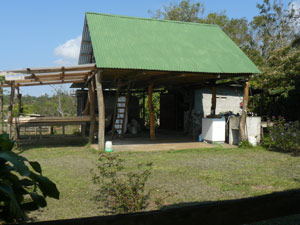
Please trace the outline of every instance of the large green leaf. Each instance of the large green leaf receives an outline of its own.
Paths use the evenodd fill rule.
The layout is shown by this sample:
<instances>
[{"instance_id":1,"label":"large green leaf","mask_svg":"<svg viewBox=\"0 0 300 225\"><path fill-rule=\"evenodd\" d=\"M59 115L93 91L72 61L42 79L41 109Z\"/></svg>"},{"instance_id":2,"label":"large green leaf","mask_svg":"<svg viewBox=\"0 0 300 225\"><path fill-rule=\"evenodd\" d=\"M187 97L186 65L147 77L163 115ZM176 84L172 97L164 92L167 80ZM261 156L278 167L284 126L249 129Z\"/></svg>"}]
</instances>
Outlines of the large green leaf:
<instances>
[{"instance_id":1,"label":"large green leaf","mask_svg":"<svg viewBox=\"0 0 300 225\"><path fill-rule=\"evenodd\" d=\"M30 174L30 178L35 181L38 182L40 190L41 190L44 196L48 196L57 199L59 199L59 192L55 184L56 183L54 183L46 177L36 174L32 172Z\"/></svg>"},{"instance_id":2,"label":"large green leaf","mask_svg":"<svg viewBox=\"0 0 300 225\"><path fill-rule=\"evenodd\" d=\"M33 193L29 193L32 199L38 206L42 207L46 207L47 205L47 203L44 197L40 195L37 194L37 193L31 192Z\"/></svg>"},{"instance_id":3,"label":"large green leaf","mask_svg":"<svg viewBox=\"0 0 300 225\"><path fill-rule=\"evenodd\" d=\"M38 162L30 161L29 162L30 164L33 169L40 174L42 173L42 170L40 164Z\"/></svg>"},{"instance_id":4,"label":"large green leaf","mask_svg":"<svg viewBox=\"0 0 300 225\"><path fill-rule=\"evenodd\" d=\"M27 179L23 179L19 181L20 185L23 186L27 187L31 186L35 184L36 183L31 180Z\"/></svg>"},{"instance_id":5,"label":"large green leaf","mask_svg":"<svg viewBox=\"0 0 300 225\"><path fill-rule=\"evenodd\" d=\"M28 168L25 164L24 162L27 159L14 153L9 151L2 151L4 152L0 152L0 159L3 159L12 163L15 169L20 175L25 176L29 176L30 174L30 172Z\"/></svg>"},{"instance_id":6,"label":"large green leaf","mask_svg":"<svg viewBox=\"0 0 300 225\"><path fill-rule=\"evenodd\" d=\"M0 183L0 192L1 192L6 196L10 198L9 207L10 217L17 218L24 218L24 214L20 208L15 197L12 187L9 185L4 183Z\"/></svg>"}]
</instances>

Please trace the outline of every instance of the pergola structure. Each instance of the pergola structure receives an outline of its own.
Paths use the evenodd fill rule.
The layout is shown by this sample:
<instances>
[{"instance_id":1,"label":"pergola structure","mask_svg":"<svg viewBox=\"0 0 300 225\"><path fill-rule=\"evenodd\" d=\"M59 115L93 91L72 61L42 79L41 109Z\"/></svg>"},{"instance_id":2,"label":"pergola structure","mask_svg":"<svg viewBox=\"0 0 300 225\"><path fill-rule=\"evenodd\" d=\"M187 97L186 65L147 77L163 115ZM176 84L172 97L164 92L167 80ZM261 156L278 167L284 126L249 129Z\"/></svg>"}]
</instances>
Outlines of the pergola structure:
<instances>
[{"instance_id":1,"label":"pergola structure","mask_svg":"<svg viewBox=\"0 0 300 225\"><path fill-rule=\"evenodd\" d=\"M18 115L20 116L22 108L22 103L20 89L21 87L36 86L51 85L73 83L73 84L80 83L90 83L99 71L95 64L86 64L86 65L40 68L30 68L14 70L2 71L0 73L4 78L1 82L1 88L10 88L10 101L8 109L8 134L12 137L13 129L12 125L15 125L17 139L19 133L17 128L17 124L19 127L36 126L48 126L82 124L95 120L95 119L88 115L81 117L37 117L27 118L21 117L13 118L12 115L15 93L17 89L17 97L19 102Z\"/></svg>"}]
</instances>

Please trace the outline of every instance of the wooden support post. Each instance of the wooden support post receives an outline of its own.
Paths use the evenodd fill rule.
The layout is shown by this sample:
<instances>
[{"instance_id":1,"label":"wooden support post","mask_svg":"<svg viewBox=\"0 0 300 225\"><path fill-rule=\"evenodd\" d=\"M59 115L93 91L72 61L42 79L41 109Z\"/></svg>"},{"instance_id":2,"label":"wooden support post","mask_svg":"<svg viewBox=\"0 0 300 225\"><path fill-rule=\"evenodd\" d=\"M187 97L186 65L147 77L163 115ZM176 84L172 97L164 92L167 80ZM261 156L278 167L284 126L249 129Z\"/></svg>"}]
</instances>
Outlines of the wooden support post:
<instances>
[{"instance_id":1,"label":"wooden support post","mask_svg":"<svg viewBox=\"0 0 300 225\"><path fill-rule=\"evenodd\" d=\"M18 120L18 119L22 113L23 109L22 111L22 102L21 97L22 99L22 94L20 92L20 87L17 87L17 91L18 107L18 113L15 124L16 138L17 141L20 137L20 129L17 122Z\"/></svg>"},{"instance_id":2,"label":"wooden support post","mask_svg":"<svg viewBox=\"0 0 300 225\"><path fill-rule=\"evenodd\" d=\"M63 124L62 129L62 134L64 138L65 135L65 126Z\"/></svg>"},{"instance_id":3,"label":"wooden support post","mask_svg":"<svg viewBox=\"0 0 300 225\"><path fill-rule=\"evenodd\" d=\"M15 90L15 85L13 81L11 84L10 102L8 109L8 133L10 138L12 138L12 130L13 132L12 123L13 119L12 115L13 107L14 100Z\"/></svg>"},{"instance_id":4,"label":"wooden support post","mask_svg":"<svg viewBox=\"0 0 300 225\"><path fill-rule=\"evenodd\" d=\"M245 129L246 127L246 121L248 109L249 90L249 76L246 76L245 79L244 89L243 104L242 113L240 123L240 140L243 141L247 140L247 137Z\"/></svg>"},{"instance_id":5,"label":"wooden support post","mask_svg":"<svg viewBox=\"0 0 300 225\"><path fill-rule=\"evenodd\" d=\"M154 112L152 98L153 91L153 87L154 81L150 81L148 88L148 105L150 117L150 138L151 140L155 140L155 129Z\"/></svg>"},{"instance_id":6,"label":"wooden support post","mask_svg":"<svg viewBox=\"0 0 300 225\"><path fill-rule=\"evenodd\" d=\"M88 90L90 101L90 113L91 117L90 126L89 139L89 143L92 143L94 138L95 128L96 119L95 108L95 86L93 80L96 78L92 78L90 82L88 84Z\"/></svg>"},{"instance_id":7,"label":"wooden support post","mask_svg":"<svg viewBox=\"0 0 300 225\"><path fill-rule=\"evenodd\" d=\"M102 84L102 80L101 71L98 71L96 77L97 96L98 102L98 113L99 117L98 132L98 148L100 151L104 151L105 145L105 107L103 93Z\"/></svg>"},{"instance_id":8,"label":"wooden support post","mask_svg":"<svg viewBox=\"0 0 300 225\"><path fill-rule=\"evenodd\" d=\"M42 139L42 128L43 127L39 126L39 138Z\"/></svg>"},{"instance_id":9,"label":"wooden support post","mask_svg":"<svg viewBox=\"0 0 300 225\"><path fill-rule=\"evenodd\" d=\"M20 93L20 89L21 88L17 87L17 91L18 105L18 117L23 113L22 102L22 94Z\"/></svg>"},{"instance_id":10,"label":"wooden support post","mask_svg":"<svg viewBox=\"0 0 300 225\"><path fill-rule=\"evenodd\" d=\"M216 113L216 87L214 86L212 86L212 99L211 103L212 101L211 110L211 115L215 115Z\"/></svg>"},{"instance_id":11,"label":"wooden support post","mask_svg":"<svg viewBox=\"0 0 300 225\"><path fill-rule=\"evenodd\" d=\"M90 95L88 95L88 98L84 109L82 113L84 115L88 115L88 114L90 107ZM90 85L90 82L89 83Z\"/></svg>"},{"instance_id":12,"label":"wooden support post","mask_svg":"<svg viewBox=\"0 0 300 225\"><path fill-rule=\"evenodd\" d=\"M54 128L55 127L51 126L50 131L50 135L54 135Z\"/></svg>"},{"instance_id":13,"label":"wooden support post","mask_svg":"<svg viewBox=\"0 0 300 225\"><path fill-rule=\"evenodd\" d=\"M143 123L143 129L145 126L145 89L143 92L143 104L142 102L143 106L142 110L144 111L142 111L143 115L142 113Z\"/></svg>"}]
</instances>

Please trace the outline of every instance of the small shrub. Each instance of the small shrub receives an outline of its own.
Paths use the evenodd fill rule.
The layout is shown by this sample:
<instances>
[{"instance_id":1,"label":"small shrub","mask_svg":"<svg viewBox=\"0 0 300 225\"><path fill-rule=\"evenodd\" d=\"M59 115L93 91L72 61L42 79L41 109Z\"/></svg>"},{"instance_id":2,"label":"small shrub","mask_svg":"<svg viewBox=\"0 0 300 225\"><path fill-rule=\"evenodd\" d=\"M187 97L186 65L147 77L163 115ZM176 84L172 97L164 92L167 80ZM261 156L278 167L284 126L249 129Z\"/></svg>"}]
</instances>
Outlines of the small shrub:
<instances>
[{"instance_id":1,"label":"small shrub","mask_svg":"<svg viewBox=\"0 0 300 225\"><path fill-rule=\"evenodd\" d=\"M38 209L47 205L46 198L47 196L52 198L59 199L59 192L55 184L45 176L42 176L42 170L40 164L37 162L29 161L24 157L18 155L12 151L14 143L7 134L1 134L0 137L0 221L9 222L15 222L25 220L25 213L28 211L33 211Z\"/></svg>"},{"instance_id":2,"label":"small shrub","mask_svg":"<svg viewBox=\"0 0 300 225\"><path fill-rule=\"evenodd\" d=\"M247 140L243 141L241 141L238 145L239 148L253 148L254 146Z\"/></svg>"},{"instance_id":3,"label":"small shrub","mask_svg":"<svg viewBox=\"0 0 300 225\"><path fill-rule=\"evenodd\" d=\"M109 210L113 213L127 213L141 211L145 209L149 205L150 191L145 191L145 186L151 174L152 163L142 164L138 164L138 172L124 172L123 159L120 159L118 155L111 153L101 153L99 159L99 163L97 173L93 172L93 179L94 183L99 185L99 191L100 195L96 196L96 200L104 202L104 207Z\"/></svg>"},{"instance_id":4,"label":"small shrub","mask_svg":"<svg viewBox=\"0 0 300 225\"><path fill-rule=\"evenodd\" d=\"M269 148L273 150L285 152L289 152L298 153L300 152L300 125L298 121L292 122L287 123L283 117L279 117L277 120L273 117L273 125L268 128L270 139L269 144Z\"/></svg>"}]
</instances>

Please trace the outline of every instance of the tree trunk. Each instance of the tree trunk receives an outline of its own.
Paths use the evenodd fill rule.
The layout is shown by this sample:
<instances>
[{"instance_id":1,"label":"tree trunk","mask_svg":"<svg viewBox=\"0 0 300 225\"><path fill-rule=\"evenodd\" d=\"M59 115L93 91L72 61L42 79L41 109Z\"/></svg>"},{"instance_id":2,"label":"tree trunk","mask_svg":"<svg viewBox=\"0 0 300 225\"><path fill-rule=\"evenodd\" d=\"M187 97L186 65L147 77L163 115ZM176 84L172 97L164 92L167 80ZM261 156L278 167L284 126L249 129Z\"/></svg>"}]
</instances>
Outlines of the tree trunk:
<instances>
[{"instance_id":1,"label":"tree trunk","mask_svg":"<svg viewBox=\"0 0 300 225\"><path fill-rule=\"evenodd\" d=\"M152 98L153 90L153 86L154 82L152 81L150 81L148 88L148 105L150 117L150 138L151 140L155 140L155 127L154 112Z\"/></svg>"},{"instance_id":2,"label":"tree trunk","mask_svg":"<svg viewBox=\"0 0 300 225\"><path fill-rule=\"evenodd\" d=\"M242 113L240 123L240 137L241 141L243 141L247 140L246 127L246 121L248 109L249 90L249 76L246 76L245 78L244 91L243 104L242 109Z\"/></svg>"},{"instance_id":3,"label":"tree trunk","mask_svg":"<svg viewBox=\"0 0 300 225\"><path fill-rule=\"evenodd\" d=\"M216 113L216 87L214 86L212 86L212 100L211 111L211 115L215 115Z\"/></svg>"},{"instance_id":4,"label":"tree trunk","mask_svg":"<svg viewBox=\"0 0 300 225\"><path fill-rule=\"evenodd\" d=\"M98 150L103 151L104 151L105 141L105 107L103 94L102 85L102 80L101 71L99 71L96 76L97 97L98 101L98 112L99 116L98 135Z\"/></svg>"},{"instance_id":5,"label":"tree trunk","mask_svg":"<svg viewBox=\"0 0 300 225\"><path fill-rule=\"evenodd\" d=\"M12 133L13 127L12 129L13 115L12 115L14 100L15 90L15 86L14 82L12 82L11 87L10 99L10 103L8 109L8 133L10 138L12 138Z\"/></svg>"},{"instance_id":6,"label":"tree trunk","mask_svg":"<svg viewBox=\"0 0 300 225\"><path fill-rule=\"evenodd\" d=\"M95 128L96 117L95 112L95 88L93 80L94 78L93 79L92 78L88 84L88 91L90 98L90 113L91 117L90 126L89 139L89 143L92 143L94 138Z\"/></svg>"}]
</instances>

